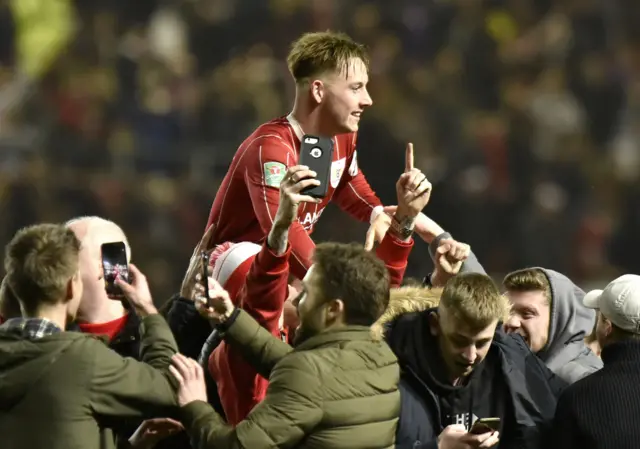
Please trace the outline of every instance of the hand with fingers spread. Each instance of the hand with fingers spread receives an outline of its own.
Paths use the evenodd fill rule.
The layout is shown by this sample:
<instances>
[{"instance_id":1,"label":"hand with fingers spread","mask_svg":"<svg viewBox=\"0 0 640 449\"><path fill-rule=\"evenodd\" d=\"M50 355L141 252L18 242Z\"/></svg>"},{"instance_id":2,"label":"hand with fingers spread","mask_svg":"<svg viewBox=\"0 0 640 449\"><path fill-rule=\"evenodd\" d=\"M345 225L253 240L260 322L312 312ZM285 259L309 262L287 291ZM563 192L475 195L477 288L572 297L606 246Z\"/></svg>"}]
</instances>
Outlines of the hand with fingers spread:
<instances>
[{"instance_id":1,"label":"hand with fingers spread","mask_svg":"<svg viewBox=\"0 0 640 449\"><path fill-rule=\"evenodd\" d=\"M151 449L157 445L162 440L172 435L184 430L183 425L178 421L168 418L155 418L153 419L145 420L138 428L135 432L129 439L130 446L134 449Z\"/></svg>"},{"instance_id":2,"label":"hand with fingers spread","mask_svg":"<svg viewBox=\"0 0 640 449\"><path fill-rule=\"evenodd\" d=\"M169 368L172 374L178 382L179 386L177 393L178 405L182 407L194 401L200 401L207 402L207 394L203 368L197 361L180 354L175 354L172 358L172 364Z\"/></svg>"},{"instance_id":3,"label":"hand with fingers spread","mask_svg":"<svg viewBox=\"0 0 640 449\"><path fill-rule=\"evenodd\" d=\"M122 291L126 299L140 317L144 317L149 315L158 313L152 298L146 276L133 264L129 264L129 273L132 280L131 284L120 278L116 278L115 283Z\"/></svg>"},{"instance_id":4,"label":"hand with fingers spread","mask_svg":"<svg viewBox=\"0 0 640 449\"><path fill-rule=\"evenodd\" d=\"M200 273L196 277L197 282L194 286L191 297L195 299L196 308L201 316L211 321L213 325L221 324L229 318L235 309L228 293L212 276L208 277L209 297L209 301L206 298L203 284Z\"/></svg>"},{"instance_id":5,"label":"hand with fingers spread","mask_svg":"<svg viewBox=\"0 0 640 449\"><path fill-rule=\"evenodd\" d=\"M180 290L180 297L189 299L192 298L191 293L196 282L195 276L202 272L202 263L201 252L207 250L213 235L214 225L212 224L207 229L203 236L196 246L191 257L190 262L182 282Z\"/></svg>"},{"instance_id":6,"label":"hand with fingers spread","mask_svg":"<svg viewBox=\"0 0 640 449\"><path fill-rule=\"evenodd\" d=\"M469 257L471 249L469 245L450 239L441 240L434 256L435 269L432 275L431 284L435 287L441 287L445 285L448 280L459 273L465 260Z\"/></svg>"}]
</instances>

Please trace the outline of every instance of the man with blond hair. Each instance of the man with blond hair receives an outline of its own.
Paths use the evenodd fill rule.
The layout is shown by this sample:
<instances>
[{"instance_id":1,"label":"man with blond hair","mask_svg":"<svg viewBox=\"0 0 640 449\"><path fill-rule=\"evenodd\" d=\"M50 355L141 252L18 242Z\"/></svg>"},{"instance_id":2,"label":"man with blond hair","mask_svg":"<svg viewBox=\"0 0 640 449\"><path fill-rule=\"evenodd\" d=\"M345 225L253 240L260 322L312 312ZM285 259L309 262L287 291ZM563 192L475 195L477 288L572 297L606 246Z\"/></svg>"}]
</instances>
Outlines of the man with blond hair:
<instances>
[{"instance_id":1,"label":"man with blond hair","mask_svg":"<svg viewBox=\"0 0 640 449\"><path fill-rule=\"evenodd\" d=\"M553 416L557 396L563 384L529 351L521 337L506 335L498 325L508 314L509 304L490 277L479 273L463 273L451 278L445 285L437 308L407 312L395 317L385 326L387 341L398 358L402 371L400 387L402 403L396 446L400 449L407 448L451 449L456 448L496 448L499 441L506 447L536 448L541 446L546 427ZM474 423L481 418L500 418L496 432L486 428L479 433L471 432ZM436 270L444 270L442 260L436 258Z\"/></svg>"},{"instance_id":2,"label":"man with blond hair","mask_svg":"<svg viewBox=\"0 0 640 449\"><path fill-rule=\"evenodd\" d=\"M305 134L332 137L334 149L327 195L321 200L306 203L298 210L297 219L288 234L292 249L291 266L292 275L302 280L310 264L315 245L309 235L329 202L335 201L340 208L359 221L372 223L368 237L368 250L373 244L373 236L380 242L391 224L391 218L385 214L381 202L372 190L358 166L356 150L356 135L363 112L373 103L367 89L369 57L364 47L343 33L317 32L305 34L293 43L287 60L289 69L295 82L295 102L291 113L261 125L241 144L217 193L209 217L207 227L215 225L209 248L224 242L264 242L273 225L279 202L279 186L289 167L298 165L301 140ZM430 224L423 214L416 221L396 213L395 218L398 228L415 229L422 238L431 242Z\"/></svg>"}]
</instances>

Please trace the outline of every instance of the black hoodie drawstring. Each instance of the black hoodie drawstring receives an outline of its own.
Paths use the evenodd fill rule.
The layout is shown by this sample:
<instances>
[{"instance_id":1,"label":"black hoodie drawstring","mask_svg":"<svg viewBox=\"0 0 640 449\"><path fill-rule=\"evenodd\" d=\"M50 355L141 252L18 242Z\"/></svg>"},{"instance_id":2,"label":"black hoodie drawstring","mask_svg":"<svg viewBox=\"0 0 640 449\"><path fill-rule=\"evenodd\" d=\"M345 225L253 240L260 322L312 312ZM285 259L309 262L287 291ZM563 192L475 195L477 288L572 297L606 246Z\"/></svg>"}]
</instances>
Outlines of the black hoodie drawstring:
<instances>
[{"instance_id":1,"label":"black hoodie drawstring","mask_svg":"<svg viewBox=\"0 0 640 449\"><path fill-rule=\"evenodd\" d=\"M473 425L473 417L474 395L474 389L475 379L471 379L470 392L468 415L468 420L467 431L470 431Z\"/></svg>"}]
</instances>

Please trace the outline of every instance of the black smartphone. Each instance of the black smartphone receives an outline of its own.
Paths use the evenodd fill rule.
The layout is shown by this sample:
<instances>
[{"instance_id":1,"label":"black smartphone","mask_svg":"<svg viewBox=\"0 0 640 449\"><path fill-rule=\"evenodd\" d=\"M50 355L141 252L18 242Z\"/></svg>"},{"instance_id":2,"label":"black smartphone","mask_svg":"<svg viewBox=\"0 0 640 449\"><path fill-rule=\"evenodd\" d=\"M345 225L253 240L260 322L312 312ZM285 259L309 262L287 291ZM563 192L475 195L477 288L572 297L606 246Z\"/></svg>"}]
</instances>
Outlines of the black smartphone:
<instances>
[{"instance_id":1,"label":"black smartphone","mask_svg":"<svg viewBox=\"0 0 640 449\"><path fill-rule=\"evenodd\" d=\"M305 165L311 170L315 171L317 175L316 179L320 181L320 185L308 187L300 192L315 198L323 198L327 195L330 178L331 165L333 160L333 152L334 150L333 139L329 138L309 135L304 135L302 139L299 161L299 165Z\"/></svg>"},{"instance_id":2,"label":"black smartphone","mask_svg":"<svg viewBox=\"0 0 640 449\"><path fill-rule=\"evenodd\" d=\"M500 417L492 417L490 418L481 418L476 420L473 425L469 433L476 434L481 434L500 430Z\"/></svg>"},{"instance_id":3,"label":"black smartphone","mask_svg":"<svg viewBox=\"0 0 640 449\"><path fill-rule=\"evenodd\" d=\"M202 284L204 288L205 294L204 294L207 302L207 306L210 306L211 301L210 301L208 285L208 279L209 275L208 270L210 258L209 260L209 254L205 251L201 251L202 271L201 275L202 277Z\"/></svg>"},{"instance_id":4,"label":"black smartphone","mask_svg":"<svg viewBox=\"0 0 640 449\"><path fill-rule=\"evenodd\" d=\"M104 275L105 289L109 297L118 298L123 298L123 292L115 283L116 278L119 277L127 282L130 282L130 278L126 248L125 242L116 242L106 243L101 245L101 254L103 271Z\"/></svg>"}]
</instances>

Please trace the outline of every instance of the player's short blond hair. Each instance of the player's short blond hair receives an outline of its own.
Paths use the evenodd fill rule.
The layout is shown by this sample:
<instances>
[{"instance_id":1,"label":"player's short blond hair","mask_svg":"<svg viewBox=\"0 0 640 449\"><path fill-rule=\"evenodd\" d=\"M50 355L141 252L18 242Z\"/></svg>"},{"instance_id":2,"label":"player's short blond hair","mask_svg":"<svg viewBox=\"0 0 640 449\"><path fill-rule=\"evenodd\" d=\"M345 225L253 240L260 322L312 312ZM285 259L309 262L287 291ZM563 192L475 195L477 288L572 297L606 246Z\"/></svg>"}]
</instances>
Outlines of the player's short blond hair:
<instances>
[{"instance_id":1,"label":"player's short blond hair","mask_svg":"<svg viewBox=\"0 0 640 449\"><path fill-rule=\"evenodd\" d=\"M310 78L327 72L346 71L351 60L356 58L361 60L368 69L369 63L369 57L364 45L357 43L344 33L327 31L321 32L306 33L293 43L287 59L288 67L290 72L297 83L305 82Z\"/></svg>"},{"instance_id":2,"label":"player's short blond hair","mask_svg":"<svg viewBox=\"0 0 640 449\"><path fill-rule=\"evenodd\" d=\"M510 304L507 298L501 294L497 286L491 278L483 274L477 273L462 273L448 281L442 293L439 307L444 309L457 320L461 321L474 329L483 329L495 321L503 321L509 316Z\"/></svg>"}]
</instances>

